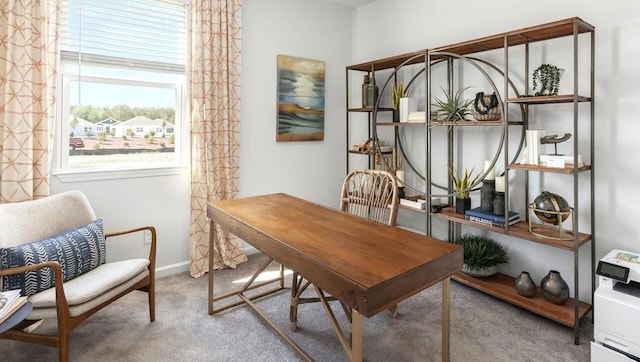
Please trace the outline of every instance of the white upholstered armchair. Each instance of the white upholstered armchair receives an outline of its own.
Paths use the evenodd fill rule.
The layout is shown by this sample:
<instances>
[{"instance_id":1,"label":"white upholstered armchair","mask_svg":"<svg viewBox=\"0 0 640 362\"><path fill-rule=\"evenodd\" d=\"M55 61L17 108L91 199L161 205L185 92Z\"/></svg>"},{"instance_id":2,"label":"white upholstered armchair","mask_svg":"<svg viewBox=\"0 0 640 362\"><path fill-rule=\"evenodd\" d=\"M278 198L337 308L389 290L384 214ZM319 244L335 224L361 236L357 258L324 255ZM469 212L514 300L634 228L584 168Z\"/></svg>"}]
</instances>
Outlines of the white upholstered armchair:
<instances>
[{"instance_id":1,"label":"white upholstered armchair","mask_svg":"<svg viewBox=\"0 0 640 362\"><path fill-rule=\"evenodd\" d=\"M87 198L80 191L70 191L37 200L0 205L0 290L22 289L22 295L28 295L34 309L24 322L0 335L0 338L10 339L58 347L60 361L67 361L69 357L69 336L71 331L83 321L110 303L134 290L140 290L148 293L150 321L155 320L154 280L156 244L156 231L152 225L124 231L104 234L102 219L97 218ZM148 258L133 259L106 263L106 252L105 239L125 234L149 231L152 235ZM56 319L58 328L55 335L24 332L26 328L42 319Z\"/></svg>"}]
</instances>

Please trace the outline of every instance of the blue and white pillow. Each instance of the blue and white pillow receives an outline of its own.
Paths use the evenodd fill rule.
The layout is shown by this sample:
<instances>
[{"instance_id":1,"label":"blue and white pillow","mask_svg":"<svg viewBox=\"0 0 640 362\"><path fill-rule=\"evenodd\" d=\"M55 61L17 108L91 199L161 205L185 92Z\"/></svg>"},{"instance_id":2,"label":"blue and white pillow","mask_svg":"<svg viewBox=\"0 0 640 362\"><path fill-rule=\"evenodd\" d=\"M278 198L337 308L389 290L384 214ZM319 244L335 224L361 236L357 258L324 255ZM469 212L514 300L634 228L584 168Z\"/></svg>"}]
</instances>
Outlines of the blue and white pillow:
<instances>
[{"instance_id":1,"label":"blue and white pillow","mask_svg":"<svg viewBox=\"0 0 640 362\"><path fill-rule=\"evenodd\" d=\"M63 276L63 282L72 279L105 263L106 259L106 252L105 239L102 218L76 229L69 230L42 240L7 248L0 248L0 269L17 267L42 263L48 261L56 261L61 265ZM2 290L22 289L22 295L29 296L50 288L55 285L55 275L52 268L43 268L38 270L2 277Z\"/></svg>"}]
</instances>

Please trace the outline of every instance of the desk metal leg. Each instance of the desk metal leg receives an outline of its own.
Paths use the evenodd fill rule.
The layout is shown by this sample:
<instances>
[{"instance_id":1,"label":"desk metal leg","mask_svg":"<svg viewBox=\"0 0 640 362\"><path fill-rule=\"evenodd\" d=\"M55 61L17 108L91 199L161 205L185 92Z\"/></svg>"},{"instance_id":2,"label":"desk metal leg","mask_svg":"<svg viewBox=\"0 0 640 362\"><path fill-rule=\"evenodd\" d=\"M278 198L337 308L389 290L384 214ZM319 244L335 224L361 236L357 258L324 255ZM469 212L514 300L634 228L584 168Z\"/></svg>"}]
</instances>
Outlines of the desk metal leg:
<instances>
[{"instance_id":1,"label":"desk metal leg","mask_svg":"<svg viewBox=\"0 0 640 362\"><path fill-rule=\"evenodd\" d=\"M363 316L355 310L350 310L347 314L350 324L350 341L341 327L337 320L333 311L323 290L314 285L320 301L324 308L342 346L350 361L361 362L363 357Z\"/></svg>"},{"instance_id":2,"label":"desk metal leg","mask_svg":"<svg viewBox=\"0 0 640 362\"><path fill-rule=\"evenodd\" d=\"M284 290L284 267L280 264L279 276L265 281L257 282L255 281L265 269L272 263L273 259L269 258L258 268L250 278L242 287L238 289L219 296L215 296L214 289L214 255L215 225L212 221L210 224L209 255L209 271L208 312L211 315L239 305L247 303L247 299L250 301ZM249 297L244 295L245 292L264 287L277 282L278 285L258 293L257 292ZM214 303L219 301L226 300L234 297L238 300L225 304L220 307L216 308Z\"/></svg>"},{"instance_id":3,"label":"desk metal leg","mask_svg":"<svg viewBox=\"0 0 640 362\"><path fill-rule=\"evenodd\" d=\"M208 249L209 257L208 280L208 314L211 315L214 313L214 304L213 306L214 298L214 243L216 235L215 226L214 222L212 220L209 225L209 251Z\"/></svg>"},{"instance_id":4,"label":"desk metal leg","mask_svg":"<svg viewBox=\"0 0 640 362\"><path fill-rule=\"evenodd\" d=\"M442 280L442 362L450 362L450 278L448 277Z\"/></svg>"},{"instance_id":5,"label":"desk metal leg","mask_svg":"<svg viewBox=\"0 0 640 362\"><path fill-rule=\"evenodd\" d=\"M360 362L363 360L363 317L358 311L352 310L352 326L351 349L352 354L351 357L351 361L355 361Z\"/></svg>"}]
</instances>

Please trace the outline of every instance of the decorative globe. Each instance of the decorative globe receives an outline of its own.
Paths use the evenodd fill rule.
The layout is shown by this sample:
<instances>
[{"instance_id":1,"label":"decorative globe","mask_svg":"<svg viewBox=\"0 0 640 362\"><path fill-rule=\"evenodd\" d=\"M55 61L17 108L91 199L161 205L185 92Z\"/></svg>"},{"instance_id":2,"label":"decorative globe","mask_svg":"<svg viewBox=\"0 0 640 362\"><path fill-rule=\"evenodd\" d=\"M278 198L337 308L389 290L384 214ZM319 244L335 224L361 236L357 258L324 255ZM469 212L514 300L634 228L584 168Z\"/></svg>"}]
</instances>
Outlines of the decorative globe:
<instances>
[{"instance_id":1,"label":"decorative globe","mask_svg":"<svg viewBox=\"0 0 640 362\"><path fill-rule=\"evenodd\" d=\"M534 211L537 217L544 222L556 225L566 220L569 215L570 207L566 200L561 196L547 191L544 191L535 198L533 203L535 208Z\"/></svg>"}]
</instances>

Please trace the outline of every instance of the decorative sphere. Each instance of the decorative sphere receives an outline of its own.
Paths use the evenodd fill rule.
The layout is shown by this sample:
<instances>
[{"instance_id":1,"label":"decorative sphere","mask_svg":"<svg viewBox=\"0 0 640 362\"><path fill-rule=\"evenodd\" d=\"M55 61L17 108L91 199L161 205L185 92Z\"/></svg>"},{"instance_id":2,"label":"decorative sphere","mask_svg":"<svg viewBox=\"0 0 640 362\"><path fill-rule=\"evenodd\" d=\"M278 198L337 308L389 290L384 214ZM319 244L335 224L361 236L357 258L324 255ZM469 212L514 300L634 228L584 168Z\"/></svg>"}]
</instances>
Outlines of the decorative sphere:
<instances>
[{"instance_id":1,"label":"decorative sphere","mask_svg":"<svg viewBox=\"0 0 640 362\"><path fill-rule=\"evenodd\" d=\"M548 223L556 225L566 220L569 215L570 207L566 200L561 196L547 191L544 191L534 199L535 215L541 220ZM562 212L562 214L558 213ZM557 219L561 218L561 220Z\"/></svg>"}]
</instances>

